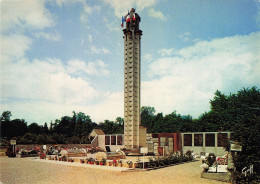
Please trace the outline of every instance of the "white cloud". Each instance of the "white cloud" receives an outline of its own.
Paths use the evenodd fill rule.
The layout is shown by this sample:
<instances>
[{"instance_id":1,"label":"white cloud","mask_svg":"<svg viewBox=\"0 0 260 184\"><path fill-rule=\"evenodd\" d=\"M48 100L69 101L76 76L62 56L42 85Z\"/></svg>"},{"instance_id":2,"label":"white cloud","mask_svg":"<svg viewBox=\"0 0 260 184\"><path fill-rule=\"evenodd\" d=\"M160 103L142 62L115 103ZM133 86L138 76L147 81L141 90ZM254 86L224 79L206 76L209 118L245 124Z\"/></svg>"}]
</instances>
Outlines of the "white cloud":
<instances>
[{"instance_id":1,"label":"white cloud","mask_svg":"<svg viewBox=\"0 0 260 184\"><path fill-rule=\"evenodd\" d=\"M1 35L0 39L1 45L3 45L5 46L1 48L1 62L2 64L5 62L20 59L24 57L25 53L30 47L32 43L32 40L29 38L23 35L19 34L13 34L8 36L2 35Z\"/></svg>"},{"instance_id":2,"label":"white cloud","mask_svg":"<svg viewBox=\"0 0 260 184\"><path fill-rule=\"evenodd\" d=\"M260 86L260 45L258 44L260 41L260 32L242 36L236 36L217 39L210 41L202 41L197 43L192 46L175 51L175 57L165 57L159 58L149 65L149 69L150 75L154 76L154 80L142 82L142 106L147 105L154 106L158 112L170 113L177 109L177 113L186 114L190 114L196 117L209 109L209 100L212 99L216 90L222 91L228 94L230 92L234 93L244 87Z\"/></svg>"},{"instance_id":3,"label":"white cloud","mask_svg":"<svg viewBox=\"0 0 260 184\"><path fill-rule=\"evenodd\" d=\"M159 54L164 57L165 56L171 56L173 53L175 49L173 48L169 48L171 49L162 49L158 51Z\"/></svg>"},{"instance_id":4,"label":"white cloud","mask_svg":"<svg viewBox=\"0 0 260 184\"><path fill-rule=\"evenodd\" d=\"M83 8L83 11L80 16L80 20L84 23L88 22L89 15L93 13L93 12L98 13L96 12L100 12L101 7L97 6L95 6L91 7L86 1L87 0L72 0L74 1L68 0L56 0L56 4L59 6L67 6L75 3L79 3Z\"/></svg>"},{"instance_id":5,"label":"white cloud","mask_svg":"<svg viewBox=\"0 0 260 184\"><path fill-rule=\"evenodd\" d=\"M93 45L90 49L91 53L96 54L100 54L101 53L106 54L110 53L110 50L106 48L102 47L103 48L97 48L94 46Z\"/></svg>"},{"instance_id":6,"label":"white cloud","mask_svg":"<svg viewBox=\"0 0 260 184\"><path fill-rule=\"evenodd\" d=\"M140 12L146 8L148 8L154 6L156 4L156 0L130 0L126 1L112 0L104 0L105 3L109 5L110 5L110 7L114 9L115 15L120 18L123 16L121 15L126 15L129 9L129 12L131 8L136 8L137 13Z\"/></svg>"},{"instance_id":7,"label":"white cloud","mask_svg":"<svg viewBox=\"0 0 260 184\"><path fill-rule=\"evenodd\" d=\"M59 41L61 39L61 35L57 32L53 33L39 32L37 33L36 33L33 35L37 38L43 38L47 40L54 41Z\"/></svg>"},{"instance_id":8,"label":"white cloud","mask_svg":"<svg viewBox=\"0 0 260 184\"><path fill-rule=\"evenodd\" d=\"M84 61L78 60L69 60L67 66L67 71L71 74L80 74L81 72L85 74L100 75L107 75L109 74L109 70L106 69L106 65L105 64L102 60L98 60L95 62L91 62L85 63Z\"/></svg>"},{"instance_id":9,"label":"white cloud","mask_svg":"<svg viewBox=\"0 0 260 184\"><path fill-rule=\"evenodd\" d=\"M45 8L45 1L41 0L37 1L33 0L29 0L25 1L1 1L1 18L0 25L2 32L8 31L8 30L12 29L16 29L16 31L20 31L24 29L21 28L26 28L41 29L54 25L54 22L52 21L50 12ZM19 26L19 30L17 27L15 26Z\"/></svg>"},{"instance_id":10,"label":"white cloud","mask_svg":"<svg viewBox=\"0 0 260 184\"><path fill-rule=\"evenodd\" d=\"M99 72L95 74L107 74L106 66L103 61L92 62L85 64L80 61L70 61L68 66L64 65L59 59L34 60L30 62L25 59L20 59L19 61L13 62L6 62L0 69L0 85L1 111L10 110L16 118L25 118L28 122L36 121L37 123L50 122L50 121L65 115L71 115L72 110L85 112L87 114L91 115L94 121L102 121L107 118L116 118L119 114L116 112L120 112L120 104L122 103L120 95L116 93L106 94L105 92L96 90L89 82L80 77L73 77L72 72L78 73L85 69L92 74L94 71ZM73 66L73 70L67 70ZM93 102L98 99L99 103Z\"/></svg>"},{"instance_id":11,"label":"white cloud","mask_svg":"<svg viewBox=\"0 0 260 184\"><path fill-rule=\"evenodd\" d=\"M148 11L148 15L151 17L156 18L163 20L167 20L167 19L161 11L157 11L152 8L151 7Z\"/></svg>"},{"instance_id":12,"label":"white cloud","mask_svg":"<svg viewBox=\"0 0 260 184\"><path fill-rule=\"evenodd\" d=\"M142 56L142 60L143 60L148 63L152 61L153 59L153 58L152 54L144 54L146 55Z\"/></svg>"},{"instance_id":13,"label":"white cloud","mask_svg":"<svg viewBox=\"0 0 260 184\"><path fill-rule=\"evenodd\" d=\"M49 12L44 6L44 1L27 1L17 1L1 2L2 10L1 28L3 32L0 38L1 45L5 46L1 48L0 85L0 96L1 102L0 111L10 110L13 114L13 118L24 118L31 123L32 122L42 123L50 121L65 115L71 115L72 110L84 112L90 115L93 120L98 122L108 118L114 119L118 116L123 105L122 97L123 93L109 93L95 89L91 83L80 74L107 76L109 72L106 65L101 59L94 62L86 62L79 60L71 60L66 64L58 59L49 58L28 60L26 53L32 46L33 40L27 36L23 35L26 28L31 32L42 30L50 26L54 25ZM37 38L43 38L55 41L60 40L60 35L57 33L52 34L40 31L32 34ZM93 47L92 51L99 53L111 53L107 48L97 48ZM59 1L61 7L65 1ZM99 11L99 7L94 7L97 11ZM89 12L85 6L84 11ZM88 37L89 40L93 38Z\"/></svg>"},{"instance_id":14,"label":"white cloud","mask_svg":"<svg viewBox=\"0 0 260 184\"><path fill-rule=\"evenodd\" d=\"M1 87L2 91L1 98L7 98L24 99L40 101L51 101L57 103L66 103L71 104L91 99L97 95L97 91L90 86L87 82L80 78L73 78L66 72L66 68L62 65L61 61L57 59L37 60L30 62L24 59L23 59L18 62L12 63L13 62L6 63L1 69L1 79L1 83Z\"/></svg>"},{"instance_id":15,"label":"white cloud","mask_svg":"<svg viewBox=\"0 0 260 184\"><path fill-rule=\"evenodd\" d=\"M188 32L186 32L184 33L179 36L181 39L182 40L185 42L189 42L190 40L191 34Z\"/></svg>"}]
</instances>

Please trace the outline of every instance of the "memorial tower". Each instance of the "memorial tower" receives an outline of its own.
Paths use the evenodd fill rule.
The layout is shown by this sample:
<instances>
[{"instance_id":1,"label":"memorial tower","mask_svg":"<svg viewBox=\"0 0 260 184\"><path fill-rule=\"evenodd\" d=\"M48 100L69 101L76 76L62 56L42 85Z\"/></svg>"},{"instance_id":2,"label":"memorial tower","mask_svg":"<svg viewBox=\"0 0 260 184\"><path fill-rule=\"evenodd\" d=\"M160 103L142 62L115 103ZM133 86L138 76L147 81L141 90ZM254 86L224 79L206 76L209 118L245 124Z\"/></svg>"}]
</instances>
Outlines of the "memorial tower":
<instances>
[{"instance_id":1,"label":"memorial tower","mask_svg":"<svg viewBox=\"0 0 260 184\"><path fill-rule=\"evenodd\" d=\"M140 87L140 44L142 32L139 28L139 22L142 20L132 7L132 10L124 17L122 17L122 24L125 20L127 28L123 29L124 37L123 35L124 41L124 122L125 120L124 129L124 141L126 149L139 148L140 146Z\"/></svg>"}]
</instances>

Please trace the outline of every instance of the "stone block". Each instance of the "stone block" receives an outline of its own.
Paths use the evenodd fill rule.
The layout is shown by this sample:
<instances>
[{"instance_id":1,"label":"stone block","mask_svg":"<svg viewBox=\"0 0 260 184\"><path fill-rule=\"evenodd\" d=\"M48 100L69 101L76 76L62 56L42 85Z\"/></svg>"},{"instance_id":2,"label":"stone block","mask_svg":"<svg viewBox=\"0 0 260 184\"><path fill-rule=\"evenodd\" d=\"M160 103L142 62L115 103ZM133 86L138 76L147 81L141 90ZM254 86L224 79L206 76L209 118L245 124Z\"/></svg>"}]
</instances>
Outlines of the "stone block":
<instances>
[{"instance_id":1,"label":"stone block","mask_svg":"<svg viewBox=\"0 0 260 184\"><path fill-rule=\"evenodd\" d=\"M217 171L217 167L209 167L208 172L211 173L216 173Z\"/></svg>"},{"instance_id":2,"label":"stone block","mask_svg":"<svg viewBox=\"0 0 260 184\"><path fill-rule=\"evenodd\" d=\"M227 165L218 165L217 168L217 172L220 173L224 173L228 172L227 169Z\"/></svg>"}]
</instances>

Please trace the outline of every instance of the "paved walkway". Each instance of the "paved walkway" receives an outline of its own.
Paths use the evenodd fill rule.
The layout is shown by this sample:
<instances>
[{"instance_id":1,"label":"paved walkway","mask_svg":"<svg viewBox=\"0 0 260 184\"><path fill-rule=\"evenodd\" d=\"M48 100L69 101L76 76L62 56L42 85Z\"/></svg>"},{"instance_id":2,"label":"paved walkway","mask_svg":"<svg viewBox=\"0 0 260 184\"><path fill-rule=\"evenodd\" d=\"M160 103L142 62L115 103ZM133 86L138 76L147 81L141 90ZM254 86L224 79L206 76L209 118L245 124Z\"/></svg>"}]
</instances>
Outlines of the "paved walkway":
<instances>
[{"instance_id":1,"label":"paved walkway","mask_svg":"<svg viewBox=\"0 0 260 184\"><path fill-rule=\"evenodd\" d=\"M30 158L14 158L0 157L0 183L7 184L83 184L152 184L213 184L228 183L200 178L201 171L200 166L201 162L192 162L173 166L160 169L143 172L117 172L110 170L110 169L123 169L119 167L110 167L109 170L99 169L104 166L92 166L97 168L94 170L91 165L75 163L56 162L60 164L53 163L57 161L41 161Z\"/></svg>"}]
</instances>

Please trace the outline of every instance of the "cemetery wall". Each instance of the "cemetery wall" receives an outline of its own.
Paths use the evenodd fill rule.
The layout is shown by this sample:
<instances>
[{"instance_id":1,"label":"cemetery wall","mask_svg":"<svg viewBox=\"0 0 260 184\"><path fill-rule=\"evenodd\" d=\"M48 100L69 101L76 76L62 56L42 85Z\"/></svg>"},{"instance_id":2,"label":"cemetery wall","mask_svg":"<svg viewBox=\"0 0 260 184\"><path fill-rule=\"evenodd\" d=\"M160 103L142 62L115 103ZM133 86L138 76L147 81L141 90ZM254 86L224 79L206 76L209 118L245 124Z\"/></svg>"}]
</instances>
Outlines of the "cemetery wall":
<instances>
[{"instance_id":1,"label":"cemetery wall","mask_svg":"<svg viewBox=\"0 0 260 184\"><path fill-rule=\"evenodd\" d=\"M183 153L184 153L188 151L193 151L195 155L202 155L208 153L213 153L217 156L223 156L225 153L225 149L224 147L226 143L230 137L230 132L188 132L186 133L182 133L182 147Z\"/></svg>"}]
</instances>

